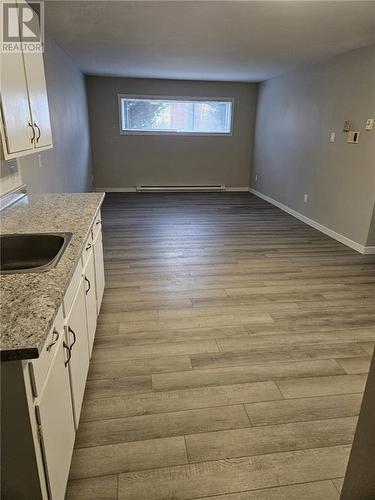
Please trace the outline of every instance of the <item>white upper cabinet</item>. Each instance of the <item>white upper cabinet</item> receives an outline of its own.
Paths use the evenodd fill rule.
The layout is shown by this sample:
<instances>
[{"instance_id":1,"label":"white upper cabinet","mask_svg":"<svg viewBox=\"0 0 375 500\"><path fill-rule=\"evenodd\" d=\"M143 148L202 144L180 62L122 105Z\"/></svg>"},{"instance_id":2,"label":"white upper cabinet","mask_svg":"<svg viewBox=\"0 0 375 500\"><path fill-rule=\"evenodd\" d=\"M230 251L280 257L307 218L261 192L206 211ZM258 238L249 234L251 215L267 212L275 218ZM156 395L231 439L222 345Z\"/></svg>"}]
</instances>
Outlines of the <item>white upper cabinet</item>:
<instances>
[{"instance_id":1,"label":"white upper cabinet","mask_svg":"<svg viewBox=\"0 0 375 500\"><path fill-rule=\"evenodd\" d=\"M24 53L25 68L27 76L27 81L29 94L30 106L32 118L32 122L35 132L35 139L34 144L35 148L44 148L52 145L52 140L51 127L44 70L43 58L41 54Z\"/></svg>"},{"instance_id":2,"label":"white upper cabinet","mask_svg":"<svg viewBox=\"0 0 375 500\"><path fill-rule=\"evenodd\" d=\"M32 125L28 98L27 87L22 54L1 54L1 100L3 123L2 136L4 133L3 142L4 151L9 154L5 157L16 153L22 153L33 149L33 144L32 140L34 133Z\"/></svg>"},{"instance_id":3,"label":"white upper cabinet","mask_svg":"<svg viewBox=\"0 0 375 500\"><path fill-rule=\"evenodd\" d=\"M1 54L0 64L1 84L1 113L0 128L2 143L2 158L10 159L25 155L52 147L52 137L48 102L43 59L42 53L13 52ZM33 20L33 31L39 31L37 16ZM18 0L18 4L22 4L25 0ZM22 36L18 39L22 43Z\"/></svg>"},{"instance_id":4,"label":"white upper cabinet","mask_svg":"<svg viewBox=\"0 0 375 500\"><path fill-rule=\"evenodd\" d=\"M1 97L2 125L1 136L2 134L4 152L10 155L17 153L21 154L33 148L32 139L34 133L32 127L25 70L24 69L23 54L20 52L12 53L0 53L0 59Z\"/></svg>"},{"instance_id":5,"label":"white upper cabinet","mask_svg":"<svg viewBox=\"0 0 375 500\"><path fill-rule=\"evenodd\" d=\"M42 53L38 52L34 53L28 52L24 52L23 56L24 58L25 72L27 76L27 82L31 113L33 122L33 126L35 130L35 139L34 144L35 148L44 148L52 145L52 139L50 119L44 68L44 63ZM30 22L33 32L40 34L39 18L35 15ZM18 3L24 2L24 0L18 0Z\"/></svg>"}]
</instances>

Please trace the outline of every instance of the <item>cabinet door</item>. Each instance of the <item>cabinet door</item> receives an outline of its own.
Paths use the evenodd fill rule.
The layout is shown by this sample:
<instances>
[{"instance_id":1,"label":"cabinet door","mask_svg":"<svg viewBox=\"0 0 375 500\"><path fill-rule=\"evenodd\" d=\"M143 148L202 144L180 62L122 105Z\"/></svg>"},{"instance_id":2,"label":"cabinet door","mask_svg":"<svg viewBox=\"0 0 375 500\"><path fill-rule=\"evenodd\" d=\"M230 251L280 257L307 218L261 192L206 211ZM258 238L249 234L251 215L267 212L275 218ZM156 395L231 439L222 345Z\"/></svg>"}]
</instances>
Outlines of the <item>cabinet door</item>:
<instances>
[{"instance_id":1,"label":"cabinet door","mask_svg":"<svg viewBox=\"0 0 375 500\"><path fill-rule=\"evenodd\" d=\"M63 500L69 472L75 437L75 432L68 369L67 365L68 353L64 346L63 337L61 337L48 376L43 392L36 406L37 419L40 426L40 438L50 496L53 500Z\"/></svg>"},{"instance_id":2,"label":"cabinet door","mask_svg":"<svg viewBox=\"0 0 375 500\"><path fill-rule=\"evenodd\" d=\"M60 338L64 336L64 322L62 308L60 306L52 327L48 335L45 343L38 358L29 361L29 368L33 392L35 396L40 396L43 390L44 385L47 380L47 375L55 356L56 351L58 347Z\"/></svg>"},{"instance_id":3,"label":"cabinet door","mask_svg":"<svg viewBox=\"0 0 375 500\"><path fill-rule=\"evenodd\" d=\"M39 52L32 53L24 52L23 54L30 105L32 120L35 131L35 139L34 144L35 148L44 148L52 145L52 139L50 118L44 67L43 54ZM35 15L29 23L32 23L31 30L35 33L40 32L39 21ZM26 0L17 0L19 4Z\"/></svg>"},{"instance_id":4,"label":"cabinet door","mask_svg":"<svg viewBox=\"0 0 375 500\"><path fill-rule=\"evenodd\" d=\"M28 151L32 152L34 148L32 140L34 133L32 127L25 72L22 53L1 53L1 106L2 116L4 156L7 158L13 154Z\"/></svg>"},{"instance_id":5,"label":"cabinet door","mask_svg":"<svg viewBox=\"0 0 375 500\"><path fill-rule=\"evenodd\" d=\"M90 250L90 254L87 261L86 267L84 271L85 288L86 308L88 335L90 357L92 350L95 336L95 332L97 323L97 315L96 294L95 277L94 258L94 254L92 250Z\"/></svg>"},{"instance_id":6,"label":"cabinet door","mask_svg":"<svg viewBox=\"0 0 375 500\"><path fill-rule=\"evenodd\" d=\"M35 148L44 148L52 145L52 137L48 102L45 78L44 73L44 66L42 54L34 53L25 53L24 57L27 80L32 118L33 125L35 130Z\"/></svg>"},{"instance_id":7,"label":"cabinet door","mask_svg":"<svg viewBox=\"0 0 375 500\"><path fill-rule=\"evenodd\" d=\"M89 355L85 300L84 281L82 277L67 320L66 328L67 342L71 351L71 358L69 363L69 367L71 384L74 414L76 429L78 426L82 403L87 376L89 363Z\"/></svg>"},{"instance_id":8,"label":"cabinet door","mask_svg":"<svg viewBox=\"0 0 375 500\"><path fill-rule=\"evenodd\" d=\"M44 71L44 66L42 54L34 53L24 53L25 69L26 69L27 81L33 125L35 129L35 139L34 143L36 148L43 148L52 145L52 137L48 102L46 85Z\"/></svg>"},{"instance_id":9,"label":"cabinet door","mask_svg":"<svg viewBox=\"0 0 375 500\"><path fill-rule=\"evenodd\" d=\"M94 242L95 271L96 287L97 314L99 314L101 304L104 291L105 283L104 267L103 250L102 235L102 231L99 231L96 238Z\"/></svg>"}]
</instances>

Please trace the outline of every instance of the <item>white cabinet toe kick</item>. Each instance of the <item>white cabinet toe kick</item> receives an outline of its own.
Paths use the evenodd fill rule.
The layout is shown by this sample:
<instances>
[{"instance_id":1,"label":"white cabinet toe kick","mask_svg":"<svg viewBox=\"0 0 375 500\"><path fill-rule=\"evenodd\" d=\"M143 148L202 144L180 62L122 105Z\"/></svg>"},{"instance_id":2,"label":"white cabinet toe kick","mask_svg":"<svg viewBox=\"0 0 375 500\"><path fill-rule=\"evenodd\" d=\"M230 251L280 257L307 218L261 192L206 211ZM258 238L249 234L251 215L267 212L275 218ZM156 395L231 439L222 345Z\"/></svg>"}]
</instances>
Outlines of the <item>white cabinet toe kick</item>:
<instances>
[{"instance_id":1,"label":"white cabinet toe kick","mask_svg":"<svg viewBox=\"0 0 375 500\"><path fill-rule=\"evenodd\" d=\"M92 226L64 297L44 346L38 359L1 362L1 401L2 411L1 434L1 498L9 500L64 500L76 433L78 426L90 360L94 342L96 327L104 289L104 272L101 218L99 210Z\"/></svg>"}]
</instances>

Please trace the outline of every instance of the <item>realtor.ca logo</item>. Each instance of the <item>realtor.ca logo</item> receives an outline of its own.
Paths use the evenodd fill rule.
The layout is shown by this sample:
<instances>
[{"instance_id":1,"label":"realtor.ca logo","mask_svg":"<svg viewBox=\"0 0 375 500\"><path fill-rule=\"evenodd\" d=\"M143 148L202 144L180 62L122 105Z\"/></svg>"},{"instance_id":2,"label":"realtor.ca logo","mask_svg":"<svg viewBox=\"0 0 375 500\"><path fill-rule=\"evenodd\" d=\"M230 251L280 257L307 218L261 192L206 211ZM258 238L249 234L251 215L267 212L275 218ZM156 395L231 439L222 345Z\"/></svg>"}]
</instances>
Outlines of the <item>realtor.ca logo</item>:
<instances>
[{"instance_id":1,"label":"realtor.ca logo","mask_svg":"<svg viewBox=\"0 0 375 500\"><path fill-rule=\"evenodd\" d=\"M39 52L43 52L44 46L44 2L35 1L14 3L16 2L1 1L1 52L7 53L18 52L27 52L32 53Z\"/></svg>"}]
</instances>

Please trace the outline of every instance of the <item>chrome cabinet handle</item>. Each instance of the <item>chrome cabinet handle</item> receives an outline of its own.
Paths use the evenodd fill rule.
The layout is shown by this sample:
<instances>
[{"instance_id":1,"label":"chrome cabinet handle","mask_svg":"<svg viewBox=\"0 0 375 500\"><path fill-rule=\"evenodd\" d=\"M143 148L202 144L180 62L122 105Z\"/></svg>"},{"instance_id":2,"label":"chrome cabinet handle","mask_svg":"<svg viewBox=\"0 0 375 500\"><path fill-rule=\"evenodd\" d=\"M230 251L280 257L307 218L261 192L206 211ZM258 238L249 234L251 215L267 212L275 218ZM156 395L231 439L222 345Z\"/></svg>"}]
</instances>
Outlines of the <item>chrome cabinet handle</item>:
<instances>
[{"instance_id":1,"label":"chrome cabinet handle","mask_svg":"<svg viewBox=\"0 0 375 500\"><path fill-rule=\"evenodd\" d=\"M65 362L65 367L68 365L71 359L71 348L64 342L63 341L63 346L66 350L67 348L68 354L68 358Z\"/></svg>"},{"instance_id":2,"label":"chrome cabinet handle","mask_svg":"<svg viewBox=\"0 0 375 500\"><path fill-rule=\"evenodd\" d=\"M52 337L52 342L47 346L46 350L49 351L55 345L59 338L59 332L54 327Z\"/></svg>"},{"instance_id":3,"label":"chrome cabinet handle","mask_svg":"<svg viewBox=\"0 0 375 500\"><path fill-rule=\"evenodd\" d=\"M85 281L88 283L89 287L86 291L86 295L87 295L91 288L91 283L89 279L85 276Z\"/></svg>"},{"instance_id":4,"label":"chrome cabinet handle","mask_svg":"<svg viewBox=\"0 0 375 500\"><path fill-rule=\"evenodd\" d=\"M71 350L76 342L76 335L72 328L69 326L68 325L68 330L73 336L73 342L70 346L70 348Z\"/></svg>"},{"instance_id":5,"label":"chrome cabinet handle","mask_svg":"<svg viewBox=\"0 0 375 500\"><path fill-rule=\"evenodd\" d=\"M36 127L38 131L38 136L36 138L36 142L38 143L41 136L41 130L40 128L34 120L34 127Z\"/></svg>"},{"instance_id":6,"label":"chrome cabinet handle","mask_svg":"<svg viewBox=\"0 0 375 500\"><path fill-rule=\"evenodd\" d=\"M32 129L33 133L33 135L30 140L31 140L31 142L32 144L35 139L36 134L35 133L35 129L30 121L28 122L28 126Z\"/></svg>"},{"instance_id":7,"label":"chrome cabinet handle","mask_svg":"<svg viewBox=\"0 0 375 500\"><path fill-rule=\"evenodd\" d=\"M86 245L86 250L87 252L90 248L91 249L92 246L91 243L88 243L87 247Z\"/></svg>"}]
</instances>

